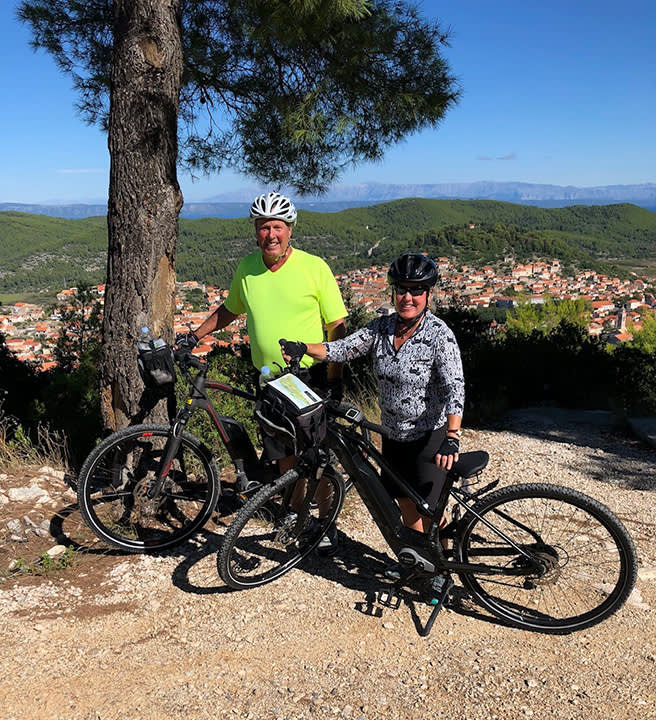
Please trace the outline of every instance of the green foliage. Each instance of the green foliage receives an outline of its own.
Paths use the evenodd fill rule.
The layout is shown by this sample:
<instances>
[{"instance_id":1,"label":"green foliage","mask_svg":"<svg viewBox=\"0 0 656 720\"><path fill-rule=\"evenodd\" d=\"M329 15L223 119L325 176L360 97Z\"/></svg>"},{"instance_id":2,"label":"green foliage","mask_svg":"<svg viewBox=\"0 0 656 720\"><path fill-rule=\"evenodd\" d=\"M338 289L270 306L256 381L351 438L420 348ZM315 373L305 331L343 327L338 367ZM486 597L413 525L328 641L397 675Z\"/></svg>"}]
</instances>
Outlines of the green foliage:
<instances>
[{"instance_id":1,"label":"green foliage","mask_svg":"<svg viewBox=\"0 0 656 720\"><path fill-rule=\"evenodd\" d=\"M241 346L240 355L236 355L230 350L216 347L207 357L210 367L208 373L209 378L252 392L255 390L255 380L248 346ZM219 415L232 417L243 425L255 446L258 442L252 402L224 392L212 392L211 399ZM230 462L229 457L223 455L224 450L219 436L209 417L205 413L197 412L192 418L187 429L201 439L214 453L222 465ZM186 383L179 381L176 385L176 394L178 405L187 399L188 387Z\"/></svg>"},{"instance_id":2,"label":"green foliage","mask_svg":"<svg viewBox=\"0 0 656 720\"><path fill-rule=\"evenodd\" d=\"M99 376L98 366L99 346L94 344L83 351L76 366L72 367L60 367L42 374L36 406L39 421L59 432L66 438L69 460L73 467L78 467L92 448L102 432L102 425L100 417Z\"/></svg>"},{"instance_id":3,"label":"green foliage","mask_svg":"<svg viewBox=\"0 0 656 720\"><path fill-rule=\"evenodd\" d=\"M633 336L630 345L644 353L649 354L656 354L656 312L643 314L642 319L642 329L636 330L632 323L629 323L629 330Z\"/></svg>"},{"instance_id":4,"label":"green foliage","mask_svg":"<svg viewBox=\"0 0 656 720\"><path fill-rule=\"evenodd\" d=\"M535 304L525 300L516 304L512 311L507 314L506 325L509 333L528 335L536 331L546 335L562 322L585 328L589 321L589 306L584 299L575 299L555 300L546 296L544 304Z\"/></svg>"},{"instance_id":5,"label":"green foliage","mask_svg":"<svg viewBox=\"0 0 656 720\"><path fill-rule=\"evenodd\" d=\"M206 295L200 288L193 288L186 292L186 301L190 304L192 312L208 311L209 307Z\"/></svg>"},{"instance_id":6,"label":"green foliage","mask_svg":"<svg viewBox=\"0 0 656 720\"><path fill-rule=\"evenodd\" d=\"M589 335L582 326L561 320L558 325L545 331L535 330L530 333L497 333L482 337L463 356L467 394L467 421L483 421L509 408L543 404L549 404L563 407L610 408L613 400L612 383L614 359L607 351L604 342ZM460 343L459 327L457 323L452 327Z\"/></svg>"},{"instance_id":7,"label":"green foliage","mask_svg":"<svg viewBox=\"0 0 656 720\"><path fill-rule=\"evenodd\" d=\"M0 265L4 271L0 283L0 291L8 293L53 289L57 291L72 285L75 281L85 283L104 282L107 259L107 228L105 218L91 218L72 220L13 212L1 212L0 217Z\"/></svg>"},{"instance_id":8,"label":"green foliage","mask_svg":"<svg viewBox=\"0 0 656 720\"><path fill-rule=\"evenodd\" d=\"M75 549L70 546L59 556L55 557L50 556L47 552L42 553L36 562L29 562L23 558L17 559L13 564L11 569L12 573L17 573L47 576L73 566L78 558Z\"/></svg>"},{"instance_id":9,"label":"green foliage","mask_svg":"<svg viewBox=\"0 0 656 720\"><path fill-rule=\"evenodd\" d=\"M635 415L656 415L656 354L630 344L625 344L615 349L612 354L613 366L613 372L611 389L616 403L615 409L628 416Z\"/></svg>"},{"instance_id":10,"label":"green foliage","mask_svg":"<svg viewBox=\"0 0 656 720\"><path fill-rule=\"evenodd\" d=\"M355 359L344 366L343 376L345 393L354 398L373 397L377 392L377 384L373 370L371 357L368 355ZM351 334L362 327L375 318L375 314L366 310L364 306L356 302L350 284L344 281L340 286L341 293L347 310L347 334Z\"/></svg>"},{"instance_id":11,"label":"green foliage","mask_svg":"<svg viewBox=\"0 0 656 720\"><path fill-rule=\"evenodd\" d=\"M31 456L56 456L60 462L69 461L75 466L86 456L101 432L99 408L98 377L98 346L92 346L83 352L77 367L59 367L46 373L37 373L30 365L21 362L8 349L0 335L0 376L6 392L0 407L0 417L11 418L11 424L3 426L5 447L9 450L8 457L21 457L27 462Z\"/></svg>"},{"instance_id":12,"label":"green foliage","mask_svg":"<svg viewBox=\"0 0 656 720\"><path fill-rule=\"evenodd\" d=\"M407 199L334 213L301 212L294 233L294 245L325 258L335 273L376 264L387 264L403 251L415 250L448 257L456 262L492 264L507 256L521 263L535 258L558 258L563 262L604 271L611 257L642 259L656 257L656 213L629 205L545 209L488 201L472 201ZM0 264L5 272L0 280L0 292L35 291L45 288L59 290L76 281L104 282L106 263L106 225L104 219L70 220L6 212L0 214ZM205 218L196 220L180 219L177 264L178 280L192 280L227 288L240 259L254 249L253 224L246 219Z\"/></svg>"},{"instance_id":13,"label":"green foliage","mask_svg":"<svg viewBox=\"0 0 656 720\"><path fill-rule=\"evenodd\" d=\"M179 106L181 160L192 169L207 172L233 168L271 184L292 184L302 193L325 190L345 167L357 161L379 159L387 146L424 127L435 126L460 96L457 84L441 54L449 39L436 23L421 19L414 4L389 0L266 0L177 0L171 10L180 9L183 72ZM78 108L87 121L107 127L115 13L115 3L72 0L24 0L18 4L18 17L32 29L32 46L48 51L62 70L71 75L79 94ZM164 47L169 38L157 38Z\"/></svg>"},{"instance_id":14,"label":"green foliage","mask_svg":"<svg viewBox=\"0 0 656 720\"><path fill-rule=\"evenodd\" d=\"M62 369L69 369L78 364L83 356L96 356L100 344L102 332L102 308L98 296L92 292L90 286L83 282L77 284L77 293L66 303L58 305L55 310L59 315L61 323L60 332L54 353L55 358Z\"/></svg>"}]
</instances>

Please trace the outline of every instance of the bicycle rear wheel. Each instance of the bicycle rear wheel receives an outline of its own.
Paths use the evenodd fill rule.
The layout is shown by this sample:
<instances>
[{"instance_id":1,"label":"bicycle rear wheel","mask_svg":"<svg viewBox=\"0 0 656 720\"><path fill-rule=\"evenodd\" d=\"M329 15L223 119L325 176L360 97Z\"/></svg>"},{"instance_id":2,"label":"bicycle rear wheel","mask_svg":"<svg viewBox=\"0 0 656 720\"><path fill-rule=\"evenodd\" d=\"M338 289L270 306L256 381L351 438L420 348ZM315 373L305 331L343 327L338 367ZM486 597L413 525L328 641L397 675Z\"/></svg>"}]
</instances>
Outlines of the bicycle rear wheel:
<instances>
[{"instance_id":1,"label":"bicycle rear wheel","mask_svg":"<svg viewBox=\"0 0 656 720\"><path fill-rule=\"evenodd\" d=\"M95 534L110 545L129 552L147 552L160 551L179 543L193 534L204 525L216 505L220 491L219 473L209 451L191 434L183 432L179 450L170 467L161 491L157 497L149 499L146 494L160 467L171 431L168 425L145 424L129 427L112 434L95 448L85 461L78 478L78 500L81 514Z\"/></svg>"},{"instance_id":2,"label":"bicycle rear wheel","mask_svg":"<svg viewBox=\"0 0 656 720\"><path fill-rule=\"evenodd\" d=\"M237 514L224 536L221 548L217 556L217 569L222 580L233 589L245 589L262 585L278 578L299 564L318 544L339 513L344 499L344 485L340 475L335 473L324 473L325 490L317 502L312 498L306 515L299 520L289 504L298 482L304 482L295 469L286 472L271 485L263 487ZM300 499L295 497L296 505L300 506Z\"/></svg>"},{"instance_id":3,"label":"bicycle rear wheel","mask_svg":"<svg viewBox=\"0 0 656 720\"><path fill-rule=\"evenodd\" d=\"M462 562L481 563L502 571L497 575L460 573L463 584L479 602L495 615L519 627L549 633L565 633L589 627L607 618L624 604L634 586L637 573L636 551L627 530L610 510L595 500L575 490L548 484L524 484L500 489L481 499L463 518L455 542L456 559ZM504 535L513 545L488 526L487 522Z\"/></svg>"}]
</instances>

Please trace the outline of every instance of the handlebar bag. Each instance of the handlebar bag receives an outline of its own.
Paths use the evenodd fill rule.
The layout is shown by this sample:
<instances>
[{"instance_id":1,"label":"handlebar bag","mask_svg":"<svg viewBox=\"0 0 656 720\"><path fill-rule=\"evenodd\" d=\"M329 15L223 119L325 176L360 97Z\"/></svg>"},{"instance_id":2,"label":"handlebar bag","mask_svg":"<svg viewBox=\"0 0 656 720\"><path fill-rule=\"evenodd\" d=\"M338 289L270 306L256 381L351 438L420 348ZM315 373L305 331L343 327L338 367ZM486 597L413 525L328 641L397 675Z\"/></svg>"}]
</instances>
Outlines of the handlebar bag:
<instances>
[{"instance_id":1,"label":"handlebar bag","mask_svg":"<svg viewBox=\"0 0 656 720\"><path fill-rule=\"evenodd\" d=\"M176 377L174 357L172 348L165 343L156 347L155 348L151 342L147 348L139 348L137 362L140 374L146 387L153 389L160 389L164 386L175 383Z\"/></svg>"},{"instance_id":2,"label":"handlebar bag","mask_svg":"<svg viewBox=\"0 0 656 720\"><path fill-rule=\"evenodd\" d=\"M269 382L263 387L255 409L256 418L261 432L280 441L295 455L309 448L318 446L325 438L327 431L327 418L325 406L326 401L318 395L312 389L296 376L290 373L286 373Z\"/></svg>"}]
</instances>

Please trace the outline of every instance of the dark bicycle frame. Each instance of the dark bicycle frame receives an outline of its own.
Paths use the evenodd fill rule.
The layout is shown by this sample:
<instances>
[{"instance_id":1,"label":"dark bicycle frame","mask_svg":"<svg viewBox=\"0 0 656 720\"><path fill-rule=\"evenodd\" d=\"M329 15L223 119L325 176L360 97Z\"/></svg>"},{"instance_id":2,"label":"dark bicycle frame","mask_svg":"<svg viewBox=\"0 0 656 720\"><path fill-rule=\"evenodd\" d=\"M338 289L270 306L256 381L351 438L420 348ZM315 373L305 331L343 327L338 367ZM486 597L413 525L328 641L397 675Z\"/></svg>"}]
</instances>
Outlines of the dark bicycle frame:
<instances>
[{"instance_id":1,"label":"dark bicycle frame","mask_svg":"<svg viewBox=\"0 0 656 720\"><path fill-rule=\"evenodd\" d=\"M160 468L154 481L148 489L148 497L153 498L158 496L179 450L182 440L182 433L195 411L200 408L207 413L236 469L238 482L241 477L259 478L261 471L258 458L255 449L242 424L233 418L219 414L207 394L206 390L216 390L255 402L256 398L255 394L228 384L207 378L208 364L186 352L175 351L175 356L183 371L190 385L189 395L185 403L177 412L170 425L170 433L164 452ZM199 372L192 379L188 367L198 368Z\"/></svg>"},{"instance_id":2,"label":"dark bicycle frame","mask_svg":"<svg viewBox=\"0 0 656 720\"><path fill-rule=\"evenodd\" d=\"M358 426L382 435L387 435L386 429L365 419L357 409L343 405L329 409L330 414L349 420L351 425L329 423L327 445L337 453L374 521L390 547L401 561L404 557L417 561L416 567L409 567L402 579L404 583L422 575L434 575L442 571L498 575L530 575L542 571L542 563L515 543L485 518L480 516L473 507L477 498L498 483L492 483L471 495L453 486L456 480L477 475L487 464L487 453L475 452L461 454L458 461L448 473L438 504L433 511L424 500L385 460L374 444L356 430ZM523 554L528 561L520 567L502 568L483 564L449 561L444 553L439 538L455 535L455 520L440 531L439 522L450 497L474 515L497 534L505 545L497 549L499 554ZM403 496L410 498L424 514L434 521L428 535L403 526L399 507L380 480L382 474L403 491ZM505 519L509 520L529 533L539 542L539 536L524 525L504 515ZM372 464L370 458L379 466L380 474Z\"/></svg>"}]
</instances>

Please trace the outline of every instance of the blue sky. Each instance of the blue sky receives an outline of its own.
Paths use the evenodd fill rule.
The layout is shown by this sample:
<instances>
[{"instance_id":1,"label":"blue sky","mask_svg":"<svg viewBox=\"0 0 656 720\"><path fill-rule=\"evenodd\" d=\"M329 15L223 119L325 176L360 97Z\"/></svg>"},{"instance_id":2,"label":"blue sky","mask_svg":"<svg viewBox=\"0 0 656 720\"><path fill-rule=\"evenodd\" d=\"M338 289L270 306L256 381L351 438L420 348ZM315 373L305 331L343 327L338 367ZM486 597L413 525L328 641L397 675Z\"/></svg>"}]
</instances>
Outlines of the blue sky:
<instances>
[{"instance_id":1,"label":"blue sky","mask_svg":"<svg viewBox=\"0 0 656 720\"><path fill-rule=\"evenodd\" d=\"M493 180L588 186L656 182L656 2L652 0L575 0L427 0L420 5L424 14L453 29L452 44L444 53L463 87L462 101L446 117L438 129L419 133L388 151L382 163L362 165L344 175L341 184L367 182L402 183L442 183ZM4 0L0 5L0 60L2 69L0 115L0 202L106 202L109 160L105 135L86 125L76 114L70 79L58 72L50 56L30 50L28 30L14 19L15 0ZM182 175L180 179L186 201L197 201L253 184L248 178L224 174L194 182Z\"/></svg>"}]
</instances>

